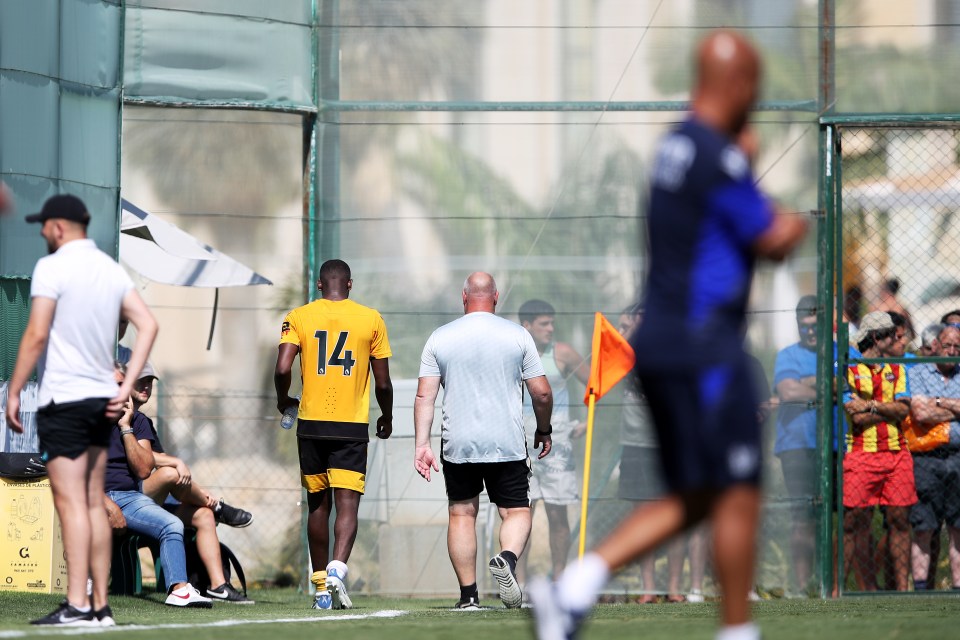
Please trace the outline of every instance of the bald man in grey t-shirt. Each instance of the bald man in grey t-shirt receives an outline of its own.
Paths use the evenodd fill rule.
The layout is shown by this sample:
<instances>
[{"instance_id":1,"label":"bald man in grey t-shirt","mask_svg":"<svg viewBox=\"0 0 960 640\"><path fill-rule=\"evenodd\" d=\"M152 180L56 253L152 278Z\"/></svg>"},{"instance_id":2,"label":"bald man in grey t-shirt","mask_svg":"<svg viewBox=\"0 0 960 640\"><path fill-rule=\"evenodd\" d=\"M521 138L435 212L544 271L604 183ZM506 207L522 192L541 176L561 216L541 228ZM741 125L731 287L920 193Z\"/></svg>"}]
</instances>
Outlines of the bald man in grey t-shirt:
<instances>
[{"instance_id":1,"label":"bald man in grey t-shirt","mask_svg":"<svg viewBox=\"0 0 960 640\"><path fill-rule=\"evenodd\" d=\"M549 453L551 445L552 392L531 336L523 327L494 315L498 294L493 277L478 271L467 278L462 293L464 316L433 331L423 350L414 415L416 434L415 469L429 482L431 470L439 471L439 464L430 444L435 402L441 385L445 388L442 409L441 453L444 463L444 480L449 503L448 548L461 591L457 609L480 608L475 572L477 543L475 530L480 492L485 488L503 520L500 530L501 552L490 559L489 568L498 585L501 600L509 609L521 606L522 593L515 577L516 563L525 546L530 533L529 470L522 414L522 394L524 384L531 397L537 424L533 448L541 448L540 459Z\"/></svg>"}]
</instances>

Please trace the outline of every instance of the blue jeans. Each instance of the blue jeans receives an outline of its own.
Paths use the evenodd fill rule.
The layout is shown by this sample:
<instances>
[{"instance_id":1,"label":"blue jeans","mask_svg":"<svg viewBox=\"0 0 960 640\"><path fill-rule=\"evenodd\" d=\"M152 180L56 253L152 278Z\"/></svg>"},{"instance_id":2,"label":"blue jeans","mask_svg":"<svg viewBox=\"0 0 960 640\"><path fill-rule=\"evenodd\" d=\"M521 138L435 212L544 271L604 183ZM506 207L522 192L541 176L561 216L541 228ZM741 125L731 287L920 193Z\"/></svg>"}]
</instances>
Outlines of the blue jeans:
<instances>
[{"instance_id":1,"label":"blue jeans","mask_svg":"<svg viewBox=\"0 0 960 640\"><path fill-rule=\"evenodd\" d=\"M152 537L160 542L160 560L162 564L167 590L176 583L187 582L186 560L183 539L184 526L180 519L166 510L140 491L107 491L107 495L119 506L126 520L128 531Z\"/></svg>"}]
</instances>

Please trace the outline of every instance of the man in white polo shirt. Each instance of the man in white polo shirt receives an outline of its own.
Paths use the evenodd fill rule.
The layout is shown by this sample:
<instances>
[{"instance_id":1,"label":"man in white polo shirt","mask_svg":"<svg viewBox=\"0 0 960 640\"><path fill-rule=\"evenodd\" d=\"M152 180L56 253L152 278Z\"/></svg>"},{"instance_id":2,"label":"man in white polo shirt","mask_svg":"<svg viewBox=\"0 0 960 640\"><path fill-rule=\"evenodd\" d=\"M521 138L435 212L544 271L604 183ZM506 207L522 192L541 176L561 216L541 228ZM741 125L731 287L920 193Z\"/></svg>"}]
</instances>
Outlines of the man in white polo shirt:
<instances>
[{"instance_id":1,"label":"man in white polo shirt","mask_svg":"<svg viewBox=\"0 0 960 640\"><path fill-rule=\"evenodd\" d=\"M73 195L56 195L46 201L41 212L26 216L27 223L42 223L41 233L51 254L38 260L31 281L31 311L8 390L7 421L15 431L22 431L19 415L19 393L36 366L39 380L38 434L61 523L68 576L67 599L53 612L32 624L84 626L113 625L112 615L106 600L111 548L111 532L103 505L106 450L110 433L150 352L158 326L127 274L85 234L90 217L83 202ZM118 318L128 319L137 329L137 337L128 366L128 375L118 390L113 367ZM92 603L85 590L88 577L93 579Z\"/></svg>"},{"instance_id":2,"label":"man in white polo shirt","mask_svg":"<svg viewBox=\"0 0 960 640\"><path fill-rule=\"evenodd\" d=\"M530 395L537 422L533 448L541 448L540 459L549 453L552 445L550 420L554 398L531 333L519 325L494 315L498 294L493 277L478 271L467 278L462 293L464 316L433 331L422 353L414 416L416 438L415 469L429 482L431 469L439 471L439 464L429 442L435 403L441 384L445 387L442 408L441 453L449 513L448 550L461 589L457 609L478 609L479 601L476 579L476 520L479 508L479 495L484 488L501 515L500 542L501 552L490 559L489 569L497 583L501 600L507 608L521 607L522 593L515 577L516 563L527 542L531 527L529 492L529 466L522 412L522 393L524 384Z\"/></svg>"}]
</instances>

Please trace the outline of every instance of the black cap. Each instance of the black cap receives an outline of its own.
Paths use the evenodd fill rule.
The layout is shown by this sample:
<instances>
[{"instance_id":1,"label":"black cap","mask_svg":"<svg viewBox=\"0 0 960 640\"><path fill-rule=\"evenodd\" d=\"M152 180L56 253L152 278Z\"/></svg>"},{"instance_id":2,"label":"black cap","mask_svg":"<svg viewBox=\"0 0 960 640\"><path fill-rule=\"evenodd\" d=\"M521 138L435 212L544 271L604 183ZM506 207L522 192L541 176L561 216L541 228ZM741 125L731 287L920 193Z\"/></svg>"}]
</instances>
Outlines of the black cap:
<instances>
[{"instance_id":1,"label":"black cap","mask_svg":"<svg viewBox=\"0 0 960 640\"><path fill-rule=\"evenodd\" d=\"M796 316L798 320L811 316L816 315L817 311L817 296L808 294L801 297L796 308Z\"/></svg>"},{"instance_id":2,"label":"black cap","mask_svg":"<svg viewBox=\"0 0 960 640\"><path fill-rule=\"evenodd\" d=\"M61 219L86 224L91 220L85 205L78 197L68 194L62 194L50 197L43 205L41 212L24 216L27 223L41 223L51 219Z\"/></svg>"}]
</instances>

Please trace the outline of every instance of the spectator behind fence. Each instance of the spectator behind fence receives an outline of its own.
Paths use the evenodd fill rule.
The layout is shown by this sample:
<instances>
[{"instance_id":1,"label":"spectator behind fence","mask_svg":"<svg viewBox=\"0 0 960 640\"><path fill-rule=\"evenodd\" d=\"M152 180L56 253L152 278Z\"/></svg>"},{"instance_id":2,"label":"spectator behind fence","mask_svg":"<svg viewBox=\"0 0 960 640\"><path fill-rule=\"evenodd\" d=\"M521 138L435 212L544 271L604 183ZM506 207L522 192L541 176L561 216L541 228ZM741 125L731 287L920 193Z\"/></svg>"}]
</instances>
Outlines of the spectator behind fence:
<instances>
[{"instance_id":1,"label":"spectator behind fence","mask_svg":"<svg viewBox=\"0 0 960 640\"><path fill-rule=\"evenodd\" d=\"M142 491L142 482L149 477L155 467L152 443L155 437L149 420L133 420L136 411L134 398L131 396L117 425L111 430L107 455L105 488L107 496L118 505L125 520L128 531L157 539L159 545L167 595L165 604L178 607L211 608L212 600L201 595L188 581L183 537L184 526L180 519L159 505ZM123 379L122 364L117 362L118 381Z\"/></svg>"},{"instance_id":2,"label":"spectator behind fence","mask_svg":"<svg viewBox=\"0 0 960 640\"><path fill-rule=\"evenodd\" d=\"M536 345L544 371L553 393L553 407L551 422L553 428L551 456L532 461L532 474L530 481L531 519L537 501L543 501L548 523L550 549L553 575L558 575L566 565L570 544L570 526L568 518L568 506L579 504L580 477L574 460L573 439L582 436L586 428L586 422L574 420L571 415L567 381L572 375L585 385L589 377L589 363L569 344L554 341L556 311L545 301L533 299L523 303L518 312L519 323L529 332ZM528 441L532 443L535 437L536 418L530 398L524 394L524 423ZM526 553L521 555L518 565L518 577L522 582L525 576L526 560L530 551L529 545Z\"/></svg>"},{"instance_id":3,"label":"spectator behind fence","mask_svg":"<svg viewBox=\"0 0 960 640\"><path fill-rule=\"evenodd\" d=\"M308 510L307 535L315 589L313 609L349 609L353 605L346 588L349 560L357 534L359 502L364 492L369 438L370 376L372 370L375 396L381 413L376 426L377 438L386 439L392 434L393 390L388 360L392 355L385 324L379 312L348 299L353 283L349 266L342 259L324 261L319 270L317 285L321 298L291 311L284 318L274 375L278 411L282 414L298 402L289 396L292 364L299 354L303 390L298 412L297 442L302 486L307 490ZM336 507L332 560L330 545L330 519L332 504Z\"/></svg>"},{"instance_id":4,"label":"spectator behind fence","mask_svg":"<svg viewBox=\"0 0 960 640\"><path fill-rule=\"evenodd\" d=\"M913 475L913 461L907 450L901 424L909 412L910 395L905 366L887 363L875 365L856 363L848 367L844 405L849 417L849 430L846 436L846 454L843 460L844 548L845 561L852 556L854 570L867 591L876 591L877 583L874 562L874 547L870 529L875 506L885 506L897 590L906 592L908 585L910 542L909 509L917 500ZM896 329L888 313L879 311L865 315L856 335L858 349L865 358L894 357Z\"/></svg>"},{"instance_id":5,"label":"spectator behind fence","mask_svg":"<svg viewBox=\"0 0 960 640\"><path fill-rule=\"evenodd\" d=\"M219 539L216 528L218 522L235 527L247 527L254 517L248 512L226 504L222 498L218 500L212 497L208 491L194 481L190 469L182 460L166 453L151 419L140 411L141 407L150 400L156 375L148 361L131 394L135 410L131 422L136 432L146 432L142 425L147 425L151 434L150 445L153 453L155 469L143 482L141 491L180 519L183 524L196 529L196 546L198 554L206 569L210 580L205 596L214 600L239 604L253 604L252 600L236 590L224 575Z\"/></svg>"},{"instance_id":6,"label":"spectator behind fence","mask_svg":"<svg viewBox=\"0 0 960 640\"><path fill-rule=\"evenodd\" d=\"M635 372L631 371L623 380L623 404L620 435L622 447L620 466L618 497L634 504L658 499L667 494L658 450L658 443L649 409ZM680 585L687 540L679 537L666 545L667 563L667 602L681 602L688 598L691 602L701 602L705 599L702 593L703 561L698 567L691 557L691 579L695 585L688 596L682 596ZM658 601L655 591L655 569L656 553L651 553L639 560L642 585L645 592L635 601L639 604L652 604ZM628 341L642 320L642 308L639 303L624 310L620 315L617 329ZM691 536L697 536L692 553L696 553L701 560L706 561L696 544L703 544L702 536L698 531Z\"/></svg>"},{"instance_id":7,"label":"spectator behind fence","mask_svg":"<svg viewBox=\"0 0 960 640\"><path fill-rule=\"evenodd\" d=\"M817 371L817 297L809 294L801 297L796 307L796 320L800 341L779 351L774 365L774 390L779 400L774 454L779 458L787 492L794 505L791 511L793 526L791 533L791 551L797 586L801 591L807 588L812 574L811 564L814 558L813 497L819 494L818 485L820 452L818 448L817 417L815 404L817 397L816 379ZM833 418L833 451L837 449L837 417L835 405L831 404ZM835 369L838 355L835 341L832 346ZM853 347L848 347L848 355L855 357L860 355ZM836 473L835 459L831 459L835 487Z\"/></svg>"},{"instance_id":8,"label":"spectator behind fence","mask_svg":"<svg viewBox=\"0 0 960 640\"><path fill-rule=\"evenodd\" d=\"M933 323L924 328L920 335L921 343L918 349L918 355L923 356L931 356L939 353L939 334L947 325L940 323ZM939 531L932 533L929 556L931 559L927 580L927 585L934 586L937 567L937 563L932 559L940 557L940 538ZM950 318L949 314L943 318ZM960 319L960 315L956 315L957 319Z\"/></svg>"},{"instance_id":9,"label":"spectator behind fence","mask_svg":"<svg viewBox=\"0 0 960 640\"><path fill-rule=\"evenodd\" d=\"M774 368L774 385L780 404L777 418L774 454L779 458L787 492L793 504L791 511L793 527L789 538L795 576L799 590L805 590L812 575L811 565L814 555L815 540L812 507L812 497L817 494L818 468L817 427L815 402L817 397L816 377L817 373L817 300L815 295L804 295L796 305L796 320L800 340L778 352Z\"/></svg>"},{"instance_id":10,"label":"spectator behind fence","mask_svg":"<svg viewBox=\"0 0 960 640\"><path fill-rule=\"evenodd\" d=\"M940 323L946 325L960 326L960 309L955 309L943 315L940 320Z\"/></svg>"},{"instance_id":11,"label":"spectator behind fence","mask_svg":"<svg viewBox=\"0 0 960 640\"><path fill-rule=\"evenodd\" d=\"M889 354L895 357L916 358L915 354L907 351L907 347L913 340L915 335L909 321L909 318L898 312L892 311L887 311L895 328L895 332L894 343ZM908 369L915 365L912 364L905 364Z\"/></svg>"},{"instance_id":12,"label":"spectator behind fence","mask_svg":"<svg viewBox=\"0 0 960 640\"><path fill-rule=\"evenodd\" d=\"M414 467L429 482L432 471L439 471L439 461L432 449L430 437L439 388L443 385L441 444L444 482L448 499L448 550L461 591L456 609L479 609L479 598L476 576L477 537L476 528L480 494L485 487L491 502L496 504L502 521L499 534L500 552L489 560L489 570L497 584L501 601L508 608L520 608L523 594L515 576L517 560L526 546L530 534L529 461L523 423L522 398L524 386L531 397L537 422L533 448L541 448L540 459L551 452L552 393L532 336L521 327L494 314L499 293L492 275L477 271L468 277L462 290L463 316L433 331L423 348L414 411L416 437Z\"/></svg>"},{"instance_id":13,"label":"spectator behind fence","mask_svg":"<svg viewBox=\"0 0 960 640\"><path fill-rule=\"evenodd\" d=\"M851 341L855 335L862 318L863 294L859 285L853 285L847 289L846 293L843 300L843 315L844 321L848 323L849 335Z\"/></svg>"},{"instance_id":14,"label":"spectator behind fence","mask_svg":"<svg viewBox=\"0 0 960 640\"><path fill-rule=\"evenodd\" d=\"M921 341L918 351L918 355L923 356L931 356L939 353L939 335L946 325L939 323L933 323L924 328L920 335Z\"/></svg>"},{"instance_id":15,"label":"spectator behind fence","mask_svg":"<svg viewBox=\"0 0 960 640\"><path fill-rule=\"evenodd\" d=\"M876 571L882 571L884 581L877 586L884 590L896 590L895 576L896 572L893 561L893 555L890 547L889 526L886 507L880 506L882 517L881 523L882 531L876 546L874 565ZM887 311L895 328L894 341L889 354L894 357L916 358L915 354L906 351L906 347L913 338L913 334L907 317L895 311ZM914 364L904 364L905 368L909 371ZM910 420L908 415L906 421Z\"/></svg>"},{"instance_id":16,"label":"spectator behind fence","mask_svg":"<svg viewBox=\"0 0 960 640\"><path fill-rule=\"evenodd\" d=\"M960 364L954 361L947 363L928 363L915 365L909 372L911 395L911 428L907 435L914 463L914 472L918 501L911 509L910 520L913 528L912 565L915 590L919 591L936 588L933 579L939 555L939 547L934 551L932 543L942 524L946 524L949 538L949 556L953 589L960 589ZM960 357L960 329L945 325L937 338L935 355L946 357Z\"/></svg>"},{"instance_id":17,"label":"spectator behind fence","mask_svg":"<svg viewBox=\"0 0 960 640\"><path fill-rule=\"evenodd\" d=\"M40 450L48 472L57 513L60 517L67 570L66 599L54 612L31 623L40 625L109 626L115 624L107 600L111 531L103 506L104 473L108 441L131 390L132 380L116 387L112 366L118 318L129 318L139 330L130 365L136 373L145 363L157 333L157 323L122 268L86 235L91 218L84 203L73 195L57 195L48 199L39 213L26 216L27 223L42 223L41 232L50 254L37 262L32 275L30 314L7 391L6 419L12 431L23 432L20 417L20 393L36 365L39 382L37 422ZM92 577L92 603L87 591L87 582Z\"/></svg>"}]
</instances>

